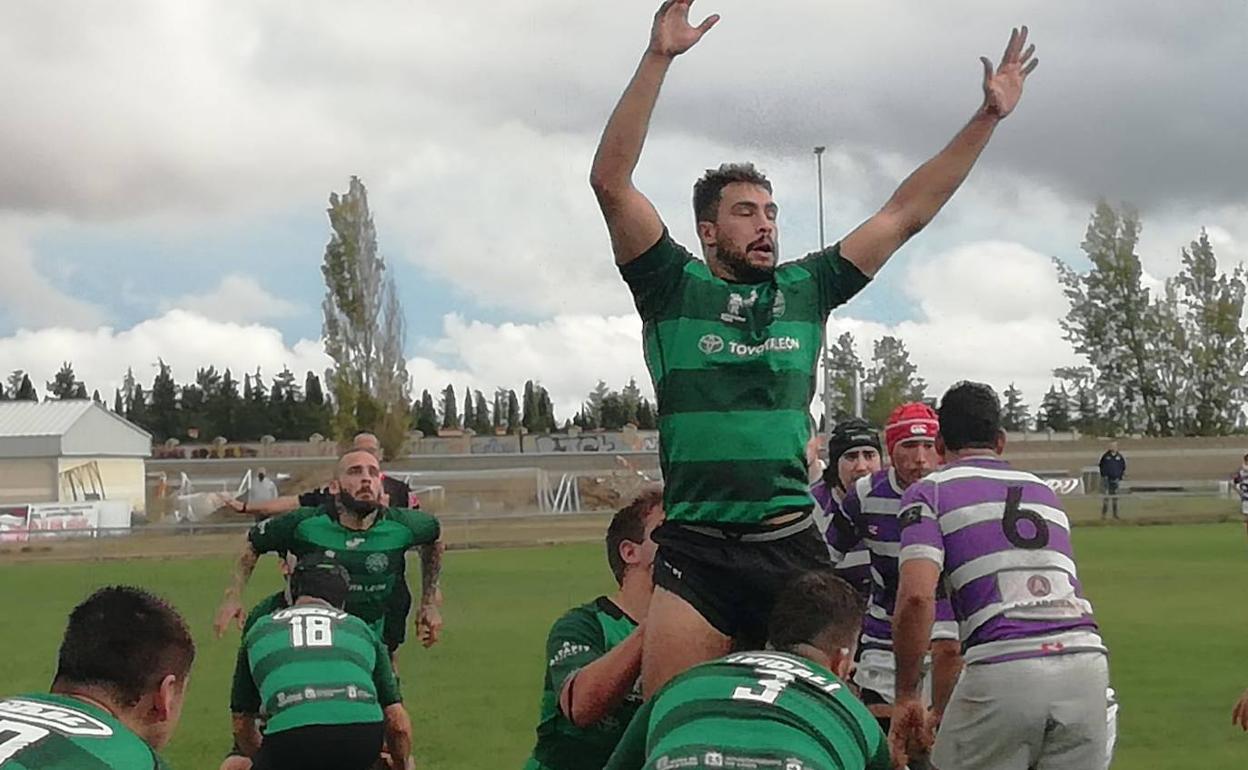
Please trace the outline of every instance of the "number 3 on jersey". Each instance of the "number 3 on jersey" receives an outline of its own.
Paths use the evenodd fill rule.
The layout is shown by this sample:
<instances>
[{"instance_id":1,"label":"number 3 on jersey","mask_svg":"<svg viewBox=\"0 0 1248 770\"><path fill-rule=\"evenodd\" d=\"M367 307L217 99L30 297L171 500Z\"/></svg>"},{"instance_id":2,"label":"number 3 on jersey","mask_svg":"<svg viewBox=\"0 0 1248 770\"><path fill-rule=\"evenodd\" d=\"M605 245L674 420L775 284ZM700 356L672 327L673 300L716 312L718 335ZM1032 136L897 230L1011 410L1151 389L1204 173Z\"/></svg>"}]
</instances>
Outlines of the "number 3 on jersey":
<instances>
[{"instance_id":1,"label":"number 3 on jersey","mask_svg":"<svg viewBox=\"0 0 1248 770\"><path fill-rule=\"evenodd\" d=\"M332 623L330 618L317 616L304 616L296 615L290 618L291 634L291 646L296 647L329 647L333 645L332 634Z\"/></svg>"},{"instance_id":2,"label":"number 3 on jersey","mask_svg":"<svg viewBox=\"0 0 1248 770\"><path fill-rule=\"evenodd\" d=\"M773 704L788 685L795 680L795 676L789 672L768 670L764 672L758 683L761 687L761 691L756 691L752 688L746 687L736 687L731 698L739 700L750 700Z\"/></svg>"}]
</instances>

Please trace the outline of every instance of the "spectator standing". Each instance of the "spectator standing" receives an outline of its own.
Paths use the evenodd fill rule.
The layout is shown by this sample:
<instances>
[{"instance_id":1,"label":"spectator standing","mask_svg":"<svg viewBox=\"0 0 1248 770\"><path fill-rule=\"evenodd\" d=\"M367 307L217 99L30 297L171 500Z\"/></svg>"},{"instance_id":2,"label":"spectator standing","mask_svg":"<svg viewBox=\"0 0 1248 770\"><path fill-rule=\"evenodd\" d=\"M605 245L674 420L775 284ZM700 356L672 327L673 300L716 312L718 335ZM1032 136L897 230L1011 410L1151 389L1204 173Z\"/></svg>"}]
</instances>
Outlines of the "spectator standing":
<instances>
[{"instance_id":1,"label":"spectator standing","mask_svg":"<svg viewBox=\"0 0 1248 770\"><path fill-rule=\"evenodd\" d=\"M1247 526L1248 524L1248 454L1244 454L1241 466L1233 476L1233 483L1240 498L1241 502L1241 513L1244 517ZM1248 705L1248 700L1244 702Z\"/></svg>"},{"instance_id":2,"label":"spectator standing","mask_svg":"<svg viewBox=\"0 0 1248 770\"><path fill-rule=\"evenodd\" d=\"M1126 473L1126 460L1119 451L1117 441L1111 441L1108 448L1099 461L1099 472L1101 477L1103 497L1102 501L1101 517L1104 521L1112 505L1112 512L1114 520L1119 520L1118 501L1119 486Z\"/></svg>"},{"instance_id":3,"label":"spectator standing","mask_svg":"<svg viewBox=\"0 0 1248 770\"><path fill-rule=\"evenodd\" d=\"M266 502L275 499L279 496L279 491L274 481L268 477L267 472L265 468L260 468L256 475L256 481L251 487L247 496L247 502L250 504L256 504Z\"/></svg>"}]
</instances>

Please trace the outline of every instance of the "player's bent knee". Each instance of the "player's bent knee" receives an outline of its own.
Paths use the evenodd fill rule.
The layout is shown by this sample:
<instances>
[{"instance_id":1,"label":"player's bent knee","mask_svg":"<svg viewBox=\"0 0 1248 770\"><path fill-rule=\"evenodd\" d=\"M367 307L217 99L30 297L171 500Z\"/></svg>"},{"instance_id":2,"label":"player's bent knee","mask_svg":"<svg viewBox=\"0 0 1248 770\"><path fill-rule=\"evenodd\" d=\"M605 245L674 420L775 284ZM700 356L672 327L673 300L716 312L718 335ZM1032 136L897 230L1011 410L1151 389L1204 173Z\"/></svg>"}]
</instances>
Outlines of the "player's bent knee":
<instances>
[{"instance_id":1,"label":"player's bent knee","mask_svg":"<svg viewBox=\"0 0 1248 770\"><path fill-rule=\"evenodd\" d=\"M252 766L252 760L246 757L233 756L226 758L218 770L251 770Z\"/></svg>"}]
</instances>

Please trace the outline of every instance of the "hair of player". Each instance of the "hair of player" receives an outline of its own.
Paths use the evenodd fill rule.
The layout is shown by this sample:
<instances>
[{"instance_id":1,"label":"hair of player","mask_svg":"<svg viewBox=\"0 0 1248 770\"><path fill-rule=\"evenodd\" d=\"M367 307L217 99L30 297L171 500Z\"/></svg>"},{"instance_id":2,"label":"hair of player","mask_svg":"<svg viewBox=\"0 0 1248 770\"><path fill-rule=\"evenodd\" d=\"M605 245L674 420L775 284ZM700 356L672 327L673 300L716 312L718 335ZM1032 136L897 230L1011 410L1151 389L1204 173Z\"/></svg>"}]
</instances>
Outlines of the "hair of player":
<instances>
[{"instance_id":1,"label":"hair of player","mask_svg":"<svg viewBox=\"0 0 1248 770\"><path fill-rule=\"evenodd\" d=\"M790 651L802 644L825 648L829 646L852 648L860 634L863 615L863 602L856 590L831 570L815 570L804 573L779 593L770 617L768 631L768 641L775 650Z\"/></svg>"},{"instance_id":2,"label":"hair of player","mask_svg":"<svg viewBox=\"0 0 1248 770\"><path fill-rule=\"evenodd\" d=\"M121 707L132 707L146 694L159 688L165 677L171 675L184 682L195 657L195 645L185 621L175 608L164 600L141 588L118 585L99 589L71 611L60 649L53 687L90 687L106 693Z\"/></svg>"},{"instance_id":3,"label":"hair of player","mask_svg":"<svg viewBox=\"0 0 1248 770\"><path fill-rule=\"evenodd\" d=\"M745 183L759 186L772 193L772 184L752 163L723 163L716 169L710 169L695 183L693 193L693 205L696 222L714 222L717 218L717 211L721 200L723 188L732 183Z\"/></svg>"},{"instance_id":4,"label":"hair of player","mask_svg":"<svg viewBox=\"0 0 1248 770\"><path fill-rule=\"evenodd\" d=\"M963 381L951 387L942 397L938 411L940 433L947 450L954 451L976 448L992 448L1002 427L1000 402L994 390L988 384Z\"/></svg>"},{"instance_id":5,"label":"hair of player","mask_svg":"<svg viewBox=\"0 0 1248 770\"><path fill-rule=\"evenodd\" d=\"M364 454L372 457L375 461L378 459L376 454L368 450L362 449L353 449L346 450L340 457L336 466L335 477L342 476L346 471L348 467L346 461L351 455L360 454Z\"/></svg>"},{"instance_id":6,"label":"hair of player","mask_svg":"<svg viewBox=\"0 0 1248 770\"><path fill-rule=\"evenodd\" d=\"M645 536L646 518L654 508L662 504L662 487L654 486L643 490L626 506L615 513L607 530L605 541L608 561L612 573L617 583L622 585L627 565L620 553L619 545L623 542L643 543Z\"/></svg>"}]
</instances>

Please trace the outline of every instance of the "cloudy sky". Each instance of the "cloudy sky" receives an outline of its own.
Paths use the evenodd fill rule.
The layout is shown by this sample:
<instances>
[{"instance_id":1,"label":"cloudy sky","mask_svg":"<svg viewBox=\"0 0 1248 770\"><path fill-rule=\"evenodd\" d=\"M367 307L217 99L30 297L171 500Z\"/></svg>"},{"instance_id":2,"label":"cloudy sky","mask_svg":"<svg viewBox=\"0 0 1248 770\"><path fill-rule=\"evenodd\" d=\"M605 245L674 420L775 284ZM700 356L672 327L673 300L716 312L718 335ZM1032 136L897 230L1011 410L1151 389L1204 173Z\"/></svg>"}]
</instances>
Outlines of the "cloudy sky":
<instances>
[{"instance_id":1,"label":"cloudy sky","mask_svg":"<svg viewBox=\"0 0 1248 770\"><path fill-rule=\"evenodd\" d=\"M655 2L362 0L223 3L205 0L0 4L0 370L27 369L41 385L67 359L91 388L110 395L128 365L148 381L160 356L185 380L206 363L241 370L322 369L320 305L327 196L358 174L368 186L382 251L395 272L408 318L410 367L418 388L519 386L531 376L545 383L566 418L597 379L645 381L639 328L586 181L596 137L645 46ZM1243 0L1191 0L1185 3L859 0L698 0L693 15L721 14L722 22L672 69L637 177L680 241L695 243L689 200L692 181L723 160L754 160L776 183L785 256L796 257L818 246L814 145L824 145L828 239L838 238L879 207L902 177L943 145L979 105L980 55L999 56L1013 24L1029 24L1041 62L1016 113L1002 125L971 178L934 224L897 254L876 281L832 319L830 334L853 330L866 356L872 337L900 334L934 392L965 376L1022 387L1034 405L1048 385L1052 367L1076 362L1056 323L1066 309L1049 258L1083 266L1079 245L1096 199L1131 202L1146 224L1140 251L1151 281L1176 272L1180 249L1206 227L1223 264L1248 260L1248 89L1248 4Z\"/></svg>"}]
</instances>

